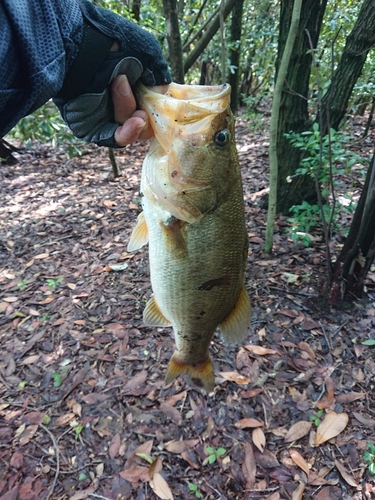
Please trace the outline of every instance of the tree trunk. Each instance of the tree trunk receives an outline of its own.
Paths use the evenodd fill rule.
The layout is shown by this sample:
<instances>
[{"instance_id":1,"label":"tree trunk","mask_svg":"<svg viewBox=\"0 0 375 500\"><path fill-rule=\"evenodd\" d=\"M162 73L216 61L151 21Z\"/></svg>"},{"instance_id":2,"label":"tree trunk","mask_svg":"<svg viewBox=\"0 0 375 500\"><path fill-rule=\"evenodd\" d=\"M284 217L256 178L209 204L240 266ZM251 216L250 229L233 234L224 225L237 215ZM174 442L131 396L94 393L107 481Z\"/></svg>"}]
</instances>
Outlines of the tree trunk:
<instances>
[{"instance_id":1,"label":"tree trunk","mask_svg":"<svg viewBox=\"0 0 375 500\"><path fill-rule=\"evenodd\" d=\"M133 0L131 6L131 11L134 17L134 18L137 22L140 21L140 14L141 0Z\"/></svg>"},{"instance_id":2,"label":"tree trunk","mask_svg":"<svg viewBox=\"0 0 375 500\"><path fill-rule=\"evenodd\" d=\"M277 199L277 212L287 213L292 205L299 204L304 200L316 202L316 192L314 180L307 176L294 177L291 183L288 178L292 178L302 159L301 152L297 149L292 147L289 141L283 135L291 131L300 132L307 130L311 125L308 112L309 84L312 58L309 42L305 29L309 31L314 47L316 47L326 6L328 0L303 0L300 23L300 28L296 38L287 74L281 101L277 147L277 153L279 160L279 169ZM277 68L279 67L290 24L293 2L282 0L281 5L279 42L277 62Z\"/></svg>"},{"instance_id":3,"label":"tree trunk","mask_svg":"<svg viewBox=\"0 0 375 500\"><path fill-rule=\"evenodd\" d=\"M196 45L194 49L189 53L184 62L184 70L185 74L197 60L213 37L220 28L220 11L217 14L209 25L199 41ZM227 17L238 0L226 0L224 8L224 18ZM167 0L163 0L164 3Z\"/></svg>"},{"instance_id":4,"label":"tree trunk","mask_svg":"<svg viewBox=\"0 0 375 500\"><path fill-rule=\"evenodd\" d=\"M265 252L269 254L272 250L273 244L274 225L276 212L277 196L278 163L277 148L277 140L279 117L281 97L285 79L299 26L301 10L302 0L294 0L293 12L288 35L283 52L276 80L272 105L270 129L269 154L270 166L270 185L265 244Z\"/></svg>"},{"instance_id":5,"label":"tree trunk","mask_svg":"<svg viewBox=\"0 0 375 500\"><path fill-rule=\"evenodd\" d=\"M228 76L228 81L232 88L231 95L231 108L234 114L237 111L239 103L240 66L240 47L241 41L242 21L244 0L238 0L232 11L231 27L230 36L230 41L232 45L230 52L230 63L231 69Z\"/></svg>"},{"instance_id":6,"label":"tree trunk","mask_svg":"<svg viewBox=\"0 0 375 500\"><path fill-rule=\"evenodd\" d=\"M374 259L375 247L375 154L371 161L367 174L365 182L353 219L347 239L335 263L334 263L331 281L328 285L328 304L338 306L346 293L356 297L361 297L364 285L364 280L369 270Z\"/></svg>"},{"instance_id":7,"label":"tree trunk","mask_svg":"<svg viewBox=\"0 0 375 500\"><path fill-rule=\"evenodd\" d=\"M184 68L182 54L182 47L180 35L178 13L178 9L177 0L163 0L163 6L166 19L167 37L169 52L169 56L172 72L173 81L182 84L184 83Z\"/></svg>"},{"instance_id":8,"label":"tree trunk","mask_svg":"<svg viewBox=\"0 0 375 500\"><path fill-rule=\"evenodd\" d=\"M18 149L10 144L2 138L0 138L0 160L1 164L12 165L14 165L18 163L17 159L14 157L12 153L18 151Z\"/></svg>"},{"instance_id":9,"label":"tree trunk","mask_svg":"<svg viewBox=\"0 0 375 500\"><path fill-rule=\"evenodd\" d=\"M327 135L329 127L337 130L347 111L348 102L352 93L355 84L361 74L368 52L375 43L375 6L373 0L364 0L356 22L351 32L347 38L347 42L337 67L334 73L331 84L327 92L322 99L322 107L316 121L322 124L321 135Z\"/></svg>"}]
</instances>

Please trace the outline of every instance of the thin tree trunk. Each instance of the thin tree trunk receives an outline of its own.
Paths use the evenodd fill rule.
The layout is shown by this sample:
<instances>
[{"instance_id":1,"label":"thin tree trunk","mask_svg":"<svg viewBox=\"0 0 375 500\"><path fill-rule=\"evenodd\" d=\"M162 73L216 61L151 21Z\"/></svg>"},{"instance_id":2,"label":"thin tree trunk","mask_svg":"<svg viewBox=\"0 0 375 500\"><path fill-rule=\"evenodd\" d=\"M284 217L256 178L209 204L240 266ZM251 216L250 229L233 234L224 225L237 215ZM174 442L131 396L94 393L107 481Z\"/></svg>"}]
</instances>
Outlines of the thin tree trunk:
<instances>
[{"instance_id":1,"label":"thin tree trunk","mask_svg":"<svg viewBox=\"0 0 375 500\"><path fill-rule=\"evenodd\" d=\"M172 72L173 80L178 83L183 84L184 82L184 67L182 55L182 47L180 35L178 13L178 7L177 0L163 0L163 6L166 19L167 37L169 52L169 56Z\"/></svg>"},{"instance_id":2,"label":"thin tree trunk","mask_svg":"<svg viewBox=\"0 0 375 500\"><path fill-rule=\"evenodd\" d=\"M289 31L279 68L275 86L271 112L270 135L269 153L270 167L270 187L266 231L265 252L269 254L272 250L273 242L274 224L276 212L277 194L278 162L277 149L277 142L279 115L281 99L285 78L287 74L289 64L299 26L302 0L294 0L292 16Z\"/></svg>"},{"instance_id":3,"label":"thin tree trunk","mask_svg":"<svg viewBox=\"0 0 375 500\"><path fill-rule=\"evenodd\" d=\"M291 131L300 132L307 130L311 127L308 110L309 86L312 58L309 42L305 29L309 32L314 47L317 46L322 21L326 6L328 0L303 0L300 21L300 27L294 45L281 99L277 146L277 152L279 160L279 168L277 202L277 212L288 213L291 205L300 204L303 200L315 203L317 198L314 180L307 176L293 177L303 157L298 149L292 147L285 134ZM281 6L279 46L278 51L277 68L279 67L290 23L292 2L288 0L282 0ZM290 177L294 180L289 182Z\"/></svg>"},{"instance_id":4,"label":"thin tree trunk","mask_svg":"<svg viewBox=\"0 0 375 500\"><path fill-rule=\"evenodd\" d=\"M110 160L112 167L114 178L117 178L123 175L118 165L116 158L115 153L113 148L109 147L108 150L108 152Z\"/></svg>"},{"instance_id":5,"label":"thin tree trunk","mask_svg":"<svg viewBox=\"0 0 375 500\"><path fill-rule=\"evenodd\" d=\"M322 99L322 109L318 112L322 114L316 118L317 124L321 119L322 126L321 135L326 135L329 127L337 130L347 111L347 107L355 84L361 74L368 52L375 44L375 7L374 0L364 0L354 27L349 35L341 57L333 76L331 84L327 92Z\"/></svg>"},{"instance_id":6,"label":"thin tree trunk","mask_svg":"<svg viewBox=\"0 0 375 500\"><path fill-rule=\"evenodd\" d=\"M230 50L230 62L231 70L228 76L228 81L232 88L231 95L231 108L234 114L237 111L239 102L240 58L241 39L242 23L244 0L238 0L232 11L230 39L232 46Z\"/></svg>"},{"instance_id":7,"label":"thin tree trunk","mask_svg":"<svg viewBox=\"0 0 375 500\"><path fill-rule=\"evenodd\" d=\"M219 11L213 20L209 25L199 41L196 45L194 49L188 54L184 61L184 69L185 75L199 57L207 46L220 27L220 13ZM228 16L235 4L239 0L226 0L224 8L224 19Z\"/></svg>"},{"instance_id":8,"label":"thin tree trunk","mask_svg":"<svg viewBox=\"0 0 375 500\"><path fill-rule=\"evenodd\" d=\"M372 159L367 173L365 182L350 228L346 241L333 267L332 278L328 285L328 304L338 306L346 293L359 297L362 295L365 278L369 270L374 259L375 243L375 154Z\"/></svg>"}]
</instances>

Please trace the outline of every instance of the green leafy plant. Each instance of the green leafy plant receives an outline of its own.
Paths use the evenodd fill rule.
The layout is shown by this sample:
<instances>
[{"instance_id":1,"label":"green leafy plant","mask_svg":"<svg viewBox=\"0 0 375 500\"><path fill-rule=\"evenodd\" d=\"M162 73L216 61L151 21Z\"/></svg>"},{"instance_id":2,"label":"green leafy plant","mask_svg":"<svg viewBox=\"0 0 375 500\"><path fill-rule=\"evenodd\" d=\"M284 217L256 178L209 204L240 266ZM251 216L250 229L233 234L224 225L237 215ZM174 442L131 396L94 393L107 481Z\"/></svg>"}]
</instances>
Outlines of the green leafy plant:
<instances>
[{"instance_id":1,"label":"green leafy plant","mask_svg":"<svg viewBox=\"0 0 375 500\"><path fill-rule=\"evenodd\" d=\"M199 488L196 484L192 483L188 483L188 487L191 492L193 492L196 498L201 498L202 496L202 495L199 490Z\"/></svg>"},{"instance_id":2,"label":"green leafy plant","mask_svg":"<svg viewBox=\"0 0 375 500\"><path fill-rule=\"evenodd\" d=\"M227 451L225 448L220 447L216 449L210 446L205 449L208 456L208 462L209 464L213 464L217 459L219 457L224 455Z\"/></svg>"},{"instance_id":3,"label":"green leafy plant","mask_svg":"<svg viewBox=\"0 0 375 500\"><path fill-rule=\"evenodd\" d=\"M68 144L68 153L71 158L74 154L82 155L81 148L83 142L76 138L74 136L63 120L57 108L51 100L39 109L33 113L23 118L12 130L9 135L14 138L20 141L21 145L26 144L27 147L31 147L33 141L46 142L50 142L54 147L61 144L65 145Z\"/></svg>"},{"instance_id":4,"label":"green leafy plant","mask_svg":"<svg viewBox=\"0 0 375 500\"><path fill-rule=\"evenodd\" d=\"M331 206L332 190L336 191L339 176L344 173L349 174L353 165L366 163L365 159L347 148L349 138L340 131L331 130L329 134L321 138L318 124L314 123L312 130L299 133L292 132L285 134L293 146L305 152L305 156L296 172L295 176L308 175L314 178L317 177L321 192L322 200L324 204L322 208L325 220L331 220L333 224L333 229L337 231L338 227L335 222L339 211L353 213L355 206L354 201L345 195L335 200L334 208ZM290 210L292 216L287 220L291 225L289 232L293 241L301 240L308 247L311 242L311 237L308 233L312 229L322 224L322 212L318 204L312 205L305 201L301 204L292 206ZM293 178L288 178L291 183Z\"/></svg>"},{"instance_id":5,"label":"green leafy plant","mask_svg":"<svg viewBox=\"0 0 375 500\"><path fill-rule=\"evenodd\" d=\"M47 312L45 313L41 316L40 315L40 320L42 321L46 321L51 318L51 314Z\"/></svg>"},{"instance_id":6,"label":"green leafy plant","mask_svg":"<svg viewBox=\"0 0 375 500\"><path fill-rule=\"evenodd\" d=\"M61 374L57 372L53 372L51 376L54 381L54 387L60 387L62 383L62 379Z\"/></svg>"},{"instance_id":7,"label":"green leafy plant","mask_svg":"<svg viewBox=\"0 0 375 500\"><path fill-rule=\"evenodd\" d=\"M368 450L364 453L363 458L364 462L365 461L369 471L371 474L375 474L375 446L372 442L368 441L366 443Z\"/></svg>"},{"instance_id":8,"label":"green leafy plant","mask_svg":"<svg viewBox=\"0 0 375 500\"><path fill-rule=\"evenodd\" d=\"M310 422L311 420L315 425L317 428L319 426L321 422L321 418L325 410L321 409L317 411L316 414L310 416L309 418Z\"/></svg>"},{"instance_id":9,"label":"green leafy plant","mask_svg":"<svg viewBox=\"0 0 375 500\"><path fill-rule=\"evenodd\" d=\"M80 424L78 424L75 428L75 437L77 440L79 436L82 432L84 428L84 425Z\"/></svg>"},{"instance_id":10,"label":"green leafy plant","mask_svg":"<svg viewBox=\"0 0 375 500\"><path fill-rule=\"evenodd\" d=\"M26 288L26 286L29 282L29 280L25 279L17 283L17 287L22 291Z\"/></svg>"},{"instance_id":11,"label":"green leafy plant","mask_svg":"<svg viewBox=\"0 0 375 500\"><path fill-rule=\"evenodd\" d=\"M55 291L57 287L57 285L63 281L64 279L65 278L61 277L55 280L50 278L46 280L46 281L48 285L51 290L51 291Z\"/></svg>"}]
</instances>

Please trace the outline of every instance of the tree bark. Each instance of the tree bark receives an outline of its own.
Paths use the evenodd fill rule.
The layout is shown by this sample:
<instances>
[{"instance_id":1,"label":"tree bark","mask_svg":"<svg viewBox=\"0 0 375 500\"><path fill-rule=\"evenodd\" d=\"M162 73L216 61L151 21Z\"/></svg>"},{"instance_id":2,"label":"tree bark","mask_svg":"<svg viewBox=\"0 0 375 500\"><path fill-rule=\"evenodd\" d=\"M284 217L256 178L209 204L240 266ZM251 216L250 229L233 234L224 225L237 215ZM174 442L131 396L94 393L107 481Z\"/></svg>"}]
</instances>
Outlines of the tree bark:
<instances>
[{"instance_id":1,"label":"tree bark","mask_svg":"<svg viewBox=\"0 0 375 500\"><path fill-rule=\"evenodd\" d=\"M302 159L301 152L297 149L292 147L289 141L283 135L291 131L301 132L310 128L311 124L308 111L309 85L312 57L308 38L305 29L309 32L314 47L316 47L326 6L328 0L303 0L299 31L296 38L288 70L281 100L277 146L277 153L279 160L279 170L277 196L277 212L287 213L292 205L299 204L304 200L316 203L316 192L314 180L307 176L294 177L292 182L288 182L288 178L293 176ZM288 0L282 0L281 5L279 42L277 62L277 70L279 67L290 24L293 3Z\"/></svg>"},{"instance_id":2,"label":"tree bark","mask_svg":"<svg viewBox=\"0 0 375 500\"><path fill-rule=\"evenodd\" d=\"M375 6L373 0L364 0L354 27L349 35L343 52L337 67L334 73L331 84L327 92L322 99L322 109L320 110L316 122L322 124L321 135L327 135L329 127L337 130L347 111L348 102L350 98L355 84L361 74L368 52L375 43Z\"/></svg>"},{"instance_id":3,"label":"tree bark","mask_svg":"<svg viewBox=\"0 0 375 500\"><path fill-rule=\"evenodd\" d=\"M131 11L136 21L140 21L140 14L141 0L133 0L131 6Z\"/></svg>"},{"instance_id":4,"label":"tree bark","mask_svg":"<svg viewBox=\"0 0 375 500\"><path fill-rule=\"evenodd\" d=\"M169 52L169 56L171 67L173 80L178 83L183 84L184 82L184 67L182 55L182 47L180 35L178 13L178 7L177 0L163 0L163 6L166 19L167 37Z\"/></svg>"},{"instance_id":5,"label":"tree bark","mask_svg":"<svg viewBox=\"0 0 375 500\"><path fill-rule=\"evenodd\" d=\"M270 129L269 157L270 163L270 189L269 193L265 247L265 252L269 254L272 250L273 244L274 224L276 212L277 196L278 163L277 146L278 125L279 121L280 104L283 87L295 41L299 26L302 0L294 0L292 16L289 31L278 70L277 78L274 91L274 95L272 105Z\"/></svg>"},{"instance_id":6,"label":"tree bark","mask_svg":"<svg viewBox=\"0 0 375 500\"><path fill-rule=\"evenodd\" d=\"M366 177L365 183L350 228L348 236L342 249L333 267L332 277L328 285L328 304L338 306L346 294L357 297L361 297L364 285L364 280L369 270L374 259L375 247L375 154L371 161Z\"/></svg>"},{"instance_id":7,"label":"tree bark","mask_svg":"<svg viewBox=\"0 0 375 500\"><path fill-rule=\"evenodd\" d=\"M231 86L231 108L234 114L237 111L239 103L240 66L240 53L241 43L242 21L244 0L238 0L233 8L232 13L230 39L232 46L230 50L230 62L231 70L228 76L228 81ZM233 45L237 45L234 48Z\"/></svg>"},{"instance_id":8,"label":"tree bark","mask_svg":"<svg viewBox=\"0 0 375 500\"><path fill-rule=\"evenodd\" d=\"M220 27L220 11L208 26L206 31L203 34L201 38L197 43L195 47L187 56L184 61L184 69L185 75L199 57L207 46ZM224 18L227 17L238 0L227 0L224 7Z\"/></svg>"}]
</instances>

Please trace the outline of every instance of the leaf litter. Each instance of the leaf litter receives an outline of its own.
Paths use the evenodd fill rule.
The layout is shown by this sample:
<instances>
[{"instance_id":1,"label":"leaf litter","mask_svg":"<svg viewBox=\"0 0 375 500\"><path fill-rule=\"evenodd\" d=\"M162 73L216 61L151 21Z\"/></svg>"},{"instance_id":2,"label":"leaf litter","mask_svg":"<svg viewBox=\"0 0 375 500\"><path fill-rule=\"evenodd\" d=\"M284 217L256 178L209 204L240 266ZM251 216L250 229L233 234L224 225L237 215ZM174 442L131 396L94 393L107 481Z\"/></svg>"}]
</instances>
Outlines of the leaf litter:
<instances>
[{"instance_id":1,"label":"leaf litter","mask_svg":"<svg viewBox=\"0 0 375 500\"><path fill-rule=\"evenodd\" d=\"M181 498L232 499L294 499L311 497L322 500L375 498L374 480L362 463L367 441L374 443L375 402L371 384L375 371L371 341L374 329L374 276L370 273L366 298L351 303L349 309L325 311L319 299L325 278L324 247L318 240L312 248L292 243L284 231L288 224L286 216L278 216L273 256L263 254L266 214L263 201L267 191L268 139L263 132L249 132L246 122L237 120L237 135L244 182L244 195L250 244L246 282L253 304L253 329L243 346L227 347L217 335L211 347L217 379L214 395L206 396L180 379L167 388L162 380L174 345L170 329L151 329L142 324L142 312L150 293L147 250L130 255L125 248L140 208L140 169L148 144L136 144L116 153L124 176L114 181L105 149L91 147L82 157L68 160L64 150L41 146L21 153L18 165L1 167L0 228L3 236L0 263L0 500L66 499L95 498L142 500ZM218 453L213 463L206 462L208 447ZM348 191L349 181L344 175L341 188ZM370 152L372 138L361 143ZM333 240L332 245L339 248L340 241Z\"/></svg>"}]
</instances>

